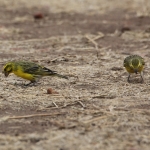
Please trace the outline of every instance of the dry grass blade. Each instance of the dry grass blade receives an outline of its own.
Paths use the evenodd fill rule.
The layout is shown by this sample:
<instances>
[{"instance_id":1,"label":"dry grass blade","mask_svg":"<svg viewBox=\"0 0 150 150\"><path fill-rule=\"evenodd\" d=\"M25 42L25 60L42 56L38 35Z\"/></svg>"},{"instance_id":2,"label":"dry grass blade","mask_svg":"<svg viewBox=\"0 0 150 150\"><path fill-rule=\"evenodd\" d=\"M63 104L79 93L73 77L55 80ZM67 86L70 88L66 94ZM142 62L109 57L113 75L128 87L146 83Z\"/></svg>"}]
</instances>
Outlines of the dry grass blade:
<instances>
[{"instance_id":1,"label":"dry grass blade","mask_svg":"<svg viewBox=\"0 0 150 150\"><path fill-rule=\"evenodd\" d=\"M89 124L96 121L106 118L110 116L113 116L111 115L104 115L106 116L101 116L95 117L86 121L80 122L83 124Z\"/></svg>"},{"instance_id":2,"label":"dry grass blade","mask_svg":"<svg viewBox=\"0 0 150 150\"><path fill-rule=\"evenodd\" d=\"M80 101L77 102L84 108L87 107Z\"/></svg>"},{"instance_id":3,"label":"dry grass blade","mask_svg":"<svg viewBox=\"0 0 150 150\"><path fill-rule=\"evenodd\" d=\"M100 35L98 35L92 39L94 40L94 41L104 37L104 34L100 32L98 34Z\"/></svg>"},{"instance_id":4,"label":"dry grass blade","mask_svg":"<svg viewBox=\"0 0 150 150\"><path fill-rule=\"evenodd\" d=\"M92 43L93 43L96 49L97 51L98 49L98 44L95 40L91 38L87 35L85 37Z\"/></svg>"},{"instance_id":5,"label":"dry grass blade","mask_svg":"<svg viewBox=\"0 0 150 150\"><path fill-rule=\"evenodd\" d=\"M10 117L7 119L20 119L27 118L40 117L51 116L64 115L66 113L57 113L53 114L35 114L22 116L16 116Z\"/></svg>"},{"instance_id":6,"label":"dry grass blade","mask_svg":"<svg viewBox=\"0 0 150 150\"><path fill-rule=\"evenodd\" d=\"M62 58L62 55L61 57L57 57L51 60L51 62L54 62L58 59Z\"/></svg>"},{"instance_id":7,"label":"dry grass blade","mask_svg":"<svg viewBox=\"0 0 150 150\"><path fill-rule=\"evenodd\" d=\"M58 105L54 102L52 102L57 109L58 107Z\"/></svg>"}]
</instances>

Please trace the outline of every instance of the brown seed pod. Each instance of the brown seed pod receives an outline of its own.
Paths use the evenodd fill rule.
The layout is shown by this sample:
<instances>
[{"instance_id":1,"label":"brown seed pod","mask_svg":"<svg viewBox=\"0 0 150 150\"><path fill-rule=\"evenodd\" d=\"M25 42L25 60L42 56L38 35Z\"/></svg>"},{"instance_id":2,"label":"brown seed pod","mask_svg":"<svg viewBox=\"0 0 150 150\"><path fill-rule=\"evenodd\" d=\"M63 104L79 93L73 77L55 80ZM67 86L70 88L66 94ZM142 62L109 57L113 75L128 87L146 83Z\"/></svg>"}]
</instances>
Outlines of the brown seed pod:
<instances>
[{"instance_id":1,"label":"brown seed pod","mask_svg":"<svg viewBox=\"0 0 150 150\"><path fill-rule=\"evenodd\" d=\"M45 16L41 13L38 13L34 14L33 18L34 16L34 19L43 19L44 17Z\"/></svg>"},{"instance_id":2,"label":"brown seed pod","mask_svg":"<svg viewBox=\"0 0 150 150\"><path fill-rule=\"evenodd\" d=\"M51 88L47 89L47 94L59 94L59 93Z\"/></svg>"}]
</instances>

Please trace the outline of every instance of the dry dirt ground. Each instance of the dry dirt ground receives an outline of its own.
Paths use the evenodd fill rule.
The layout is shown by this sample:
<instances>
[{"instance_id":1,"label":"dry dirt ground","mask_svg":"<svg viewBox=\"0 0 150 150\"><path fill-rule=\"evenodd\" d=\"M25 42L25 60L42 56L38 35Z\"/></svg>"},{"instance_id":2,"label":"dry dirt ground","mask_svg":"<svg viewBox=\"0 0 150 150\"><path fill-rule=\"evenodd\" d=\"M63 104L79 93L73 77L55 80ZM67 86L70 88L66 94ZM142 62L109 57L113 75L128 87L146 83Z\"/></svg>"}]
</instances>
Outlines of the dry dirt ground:
<instances>
[{"instance_id":1,"label":"dry dirt ground","mask_svg":"<svg viewBox=\"0 0 150 150\"><path fill-rule=\"evenodd\" d=\"M1 68L7 62L13 60L24 60L36 62L60 73L68 76L69 80L62 79L54 77L45 77L40 80L36 86L30 86L26 87L22 85L28 82L12 74L6 79L1 72L0 77L0 150L101 150L150 150L150 63L150 0L112 0L114 1L106 0L61 0L57 1L37 0L28 1L24 0L15 0L11 1L7 0L0 0L0 64ZM138 54L144 57L146 63L144 73L144 78L145 82L141 84L139 75L132 75L130 85L127 81L128 74L123 67L123 59L130 54ZM47 94L48 88L51 88L60 94Z\"/></svg>"}]
</instances>

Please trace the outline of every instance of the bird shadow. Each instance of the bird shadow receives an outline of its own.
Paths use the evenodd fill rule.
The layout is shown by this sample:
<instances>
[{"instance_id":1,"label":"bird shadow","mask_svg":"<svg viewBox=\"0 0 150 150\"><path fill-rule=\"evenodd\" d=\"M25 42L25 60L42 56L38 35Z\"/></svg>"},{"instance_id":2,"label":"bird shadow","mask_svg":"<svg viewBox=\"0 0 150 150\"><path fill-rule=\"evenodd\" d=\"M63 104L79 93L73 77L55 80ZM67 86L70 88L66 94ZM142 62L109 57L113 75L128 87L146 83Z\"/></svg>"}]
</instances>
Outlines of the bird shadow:
<instances>
[{"instance_id":1,"label":"bird shadow","mask_svg":"<svg viewBox=\"0 0 150 150\"><path fill-rule=\"evenodd\" d=\"M42 83L37 82L31 83L22 83L24 82L19 83L15 82L14 84L11 84L17 87L28 88L29 87L33 87L38 86Z\"/></svg>"},{"instance_id":2,"label":"bird shadow","mask_svg":"<svg viewBox=\"0 0 150 150\"><path fill-rule=\"evenodd\" d=\"M127 83L134 84L143 84L145 82L143 80L139 79L135 79L131 80Z\"/></svg>"}]
</instances>

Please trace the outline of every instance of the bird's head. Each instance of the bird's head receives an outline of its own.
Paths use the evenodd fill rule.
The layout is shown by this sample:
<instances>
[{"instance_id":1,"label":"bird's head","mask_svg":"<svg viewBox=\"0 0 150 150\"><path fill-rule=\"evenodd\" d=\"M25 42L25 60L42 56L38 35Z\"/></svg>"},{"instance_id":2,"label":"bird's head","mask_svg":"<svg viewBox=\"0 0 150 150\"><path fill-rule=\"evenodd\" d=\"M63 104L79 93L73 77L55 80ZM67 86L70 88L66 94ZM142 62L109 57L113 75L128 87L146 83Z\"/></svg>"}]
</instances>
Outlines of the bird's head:
<instances>
[{"instance_id":1,"label":"bird's head","mask_svg":"<svg viewBox=\"0 0 150 150\"><path fill-rule=\"evenodd\" d=\"M3 74L7 77L11 72L12 74L13 68L12 63L6 63L8 64L4 65L2 73L5 73Z\"/></svg>"},{"instance_id":2,"label":"bird's head","mask_svg":"<svg viewBox=\"0 0 150 150\"><path fill-rule=\"evenodd\" d=\"M130 67L133 69L134 73L136 73L136 74L141 71L142 66L143 66L139 59L135 58L136 59L132 59Z\"/></svg>"}]
</instances>

